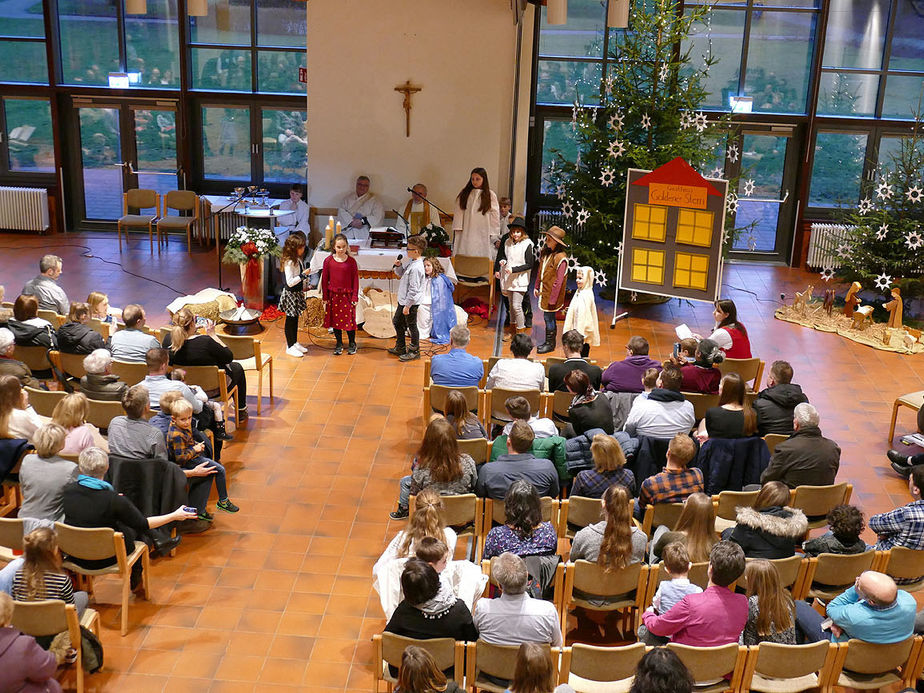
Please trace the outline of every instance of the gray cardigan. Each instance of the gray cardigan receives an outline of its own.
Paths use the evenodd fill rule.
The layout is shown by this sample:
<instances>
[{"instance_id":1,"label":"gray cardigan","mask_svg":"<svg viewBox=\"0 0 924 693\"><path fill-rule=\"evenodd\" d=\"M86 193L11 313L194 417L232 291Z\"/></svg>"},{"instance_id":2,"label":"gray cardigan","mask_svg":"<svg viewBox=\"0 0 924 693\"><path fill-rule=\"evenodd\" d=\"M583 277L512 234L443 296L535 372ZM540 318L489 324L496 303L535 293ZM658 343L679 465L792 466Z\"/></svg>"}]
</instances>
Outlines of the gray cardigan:
<instances>
[{"instance_id":1,"label":"gray cardigan","mask_svg":"<svg viewBox=\"0 0 924 693\"><path fill-rule=\"evenodd\" d=\"M597 562L606 526L606 521L601 521L583 528L577 532L571 546L570 561L582 559L592 562ZM631 563L638 563L644 561L647 537L641 530L633 525L631 537L632 549Z\"/></svg>"},{"instance_id":2,"label":"gray cardigan","mask_svg":"<svg viewBox=\"0 0 924 693\"><path fill-rule=\"evenodd\" d=\"M23 499L22 505L19 510L19 517L46 520L53 522L65 520L62 501L64 486L77 479L78 469L75 463L56 456L44 459L36 454L29 454L23 459L19 476Z\"/></svg>"}]
</instances>

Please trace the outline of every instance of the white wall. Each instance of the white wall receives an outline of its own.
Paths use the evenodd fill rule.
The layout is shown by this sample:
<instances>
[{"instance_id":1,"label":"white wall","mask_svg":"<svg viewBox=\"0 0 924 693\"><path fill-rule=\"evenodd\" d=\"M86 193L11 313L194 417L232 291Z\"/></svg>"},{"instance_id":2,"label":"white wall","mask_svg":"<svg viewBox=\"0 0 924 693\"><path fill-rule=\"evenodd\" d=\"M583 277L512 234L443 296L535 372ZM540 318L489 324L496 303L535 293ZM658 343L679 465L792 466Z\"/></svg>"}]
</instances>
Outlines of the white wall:
<instances>
[{"instance_id":1,"label":"white wall","mask_svg":"<svg viewBox=\"0 0 924 693\"><path fill-rule=\"evenodd\" d=\"M491 185L500 196L508 194L516 53L516 30L507 0L310 0L307 5L309 163L310 203L316 206L336 206L340 198L353 187L356 176L365 173L372 178L372 190L380 196L387 209L402 208L408 197L404 188L420 181L428 185L430 198L451 213L454 198L475 166L486 167ZM423 90L412 96L411 135L406 139L403 95L393 89L409 79Z\"/></svg>"}]
</instances>

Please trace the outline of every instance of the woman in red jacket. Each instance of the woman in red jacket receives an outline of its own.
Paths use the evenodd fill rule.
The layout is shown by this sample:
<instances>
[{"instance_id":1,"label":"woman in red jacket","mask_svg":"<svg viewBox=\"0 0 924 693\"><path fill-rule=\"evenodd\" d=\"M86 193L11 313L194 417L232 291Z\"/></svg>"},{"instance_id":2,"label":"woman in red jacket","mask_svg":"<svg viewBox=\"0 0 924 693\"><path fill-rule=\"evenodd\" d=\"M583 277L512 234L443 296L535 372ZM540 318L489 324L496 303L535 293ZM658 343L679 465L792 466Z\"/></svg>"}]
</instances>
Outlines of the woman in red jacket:
<instances>
[{"instance_id":1,"label":"woman in red jacket","mask_svg":"<svg viewBox=\"0 0 924 693\"><path fill-rule=\"evenodd\" d=\"M335 356L343 354L342 330L346 330L349 339L348 354L353 355L357 350L355 339L356 324L355 313L358 300L359 277L357 262L348 254L349 246L347 238L342 234L337 234L334 238L334 254L327 257L323 264L321 282L322 298L325 310L324 327L333 329L336 340Z\"/></svg>"},{"instance_id":2,"label":"woman in red jacket","mask_svg":"<svg viewBox=\"0 0 924 693\"><path fill-rule=\"evenodd\" d=\"M727 299L715 301L715 308L713 314L716 323L713 333L708 337L716 343L725 352L725 357L739 359L747 359L752 357L748 334L745 326L738 321L735 303Z\"/></svg>"}]
</instances>

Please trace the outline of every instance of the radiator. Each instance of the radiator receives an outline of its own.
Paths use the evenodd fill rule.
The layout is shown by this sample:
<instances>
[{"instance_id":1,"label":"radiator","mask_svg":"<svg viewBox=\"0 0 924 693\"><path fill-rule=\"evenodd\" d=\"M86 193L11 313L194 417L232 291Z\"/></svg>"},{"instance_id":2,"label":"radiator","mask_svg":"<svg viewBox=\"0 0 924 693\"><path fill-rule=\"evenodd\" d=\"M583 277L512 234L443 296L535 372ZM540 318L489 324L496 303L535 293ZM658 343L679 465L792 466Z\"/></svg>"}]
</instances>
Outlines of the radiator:
<instances>
[{"instance_id":1,"label":"radiator","mask_svg":"<svg viewBox=\"0 0 924 693\"><path fill-rule=\"evenodd\" d=\"M806 266L817 269L826 268L837 269L842 265L835 251L839 244L845 241L848 227L839 224L821 223L812 223Z\"/></svg>"},{"instance_id":2,"label":"radiator","mask_svg":"<svg viewBox=\"0 0 924 693\"><path fill-rule=\"evenodd\" d=\"M536 229L542 229L554 225L562 225L564 221L563 213L559 210L541 209L536 213Z\"/></svg>"},{"instance_id":3,"label":"radiator","mask_svg":"<svg viewBox=\"0 0 924 693\"><path fill-rule=\"evenodd\" d=\"M46 189L34 188L0 187L0 229L9 230L34 231L44 233L49 227L48 197Z\"/></svg>"}]
</instances>

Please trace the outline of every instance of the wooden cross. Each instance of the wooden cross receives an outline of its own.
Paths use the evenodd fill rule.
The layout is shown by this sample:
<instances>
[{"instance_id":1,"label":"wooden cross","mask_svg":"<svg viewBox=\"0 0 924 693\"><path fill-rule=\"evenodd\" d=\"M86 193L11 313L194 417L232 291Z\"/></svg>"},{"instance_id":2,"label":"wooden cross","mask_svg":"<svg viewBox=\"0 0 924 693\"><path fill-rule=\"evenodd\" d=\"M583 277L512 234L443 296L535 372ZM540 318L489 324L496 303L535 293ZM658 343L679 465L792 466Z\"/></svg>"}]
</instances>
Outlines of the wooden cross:
<instances>
[{"instance_id":1,"label":"wooden cross","mask_svg":"<svg viewBox=\"0 0 924 693\"><path fill-rule=\"evenodd\" d=\"M406 114L406 137L410 137L410 112L412 107L411 100L411 95L422 90L422 87L412 85L409 79L404 84L394 87L395 91L400 92L404 94L403 107Z\"/></svg>"}]
</instances>

